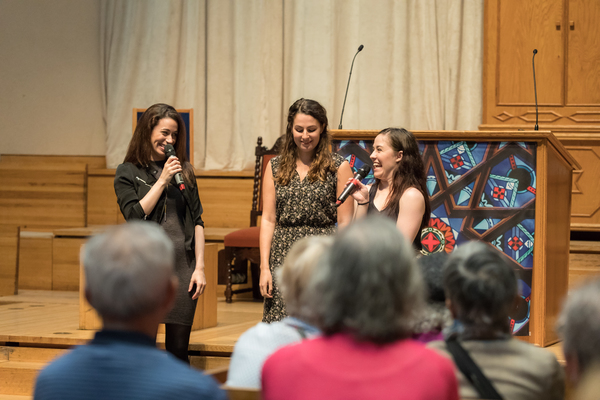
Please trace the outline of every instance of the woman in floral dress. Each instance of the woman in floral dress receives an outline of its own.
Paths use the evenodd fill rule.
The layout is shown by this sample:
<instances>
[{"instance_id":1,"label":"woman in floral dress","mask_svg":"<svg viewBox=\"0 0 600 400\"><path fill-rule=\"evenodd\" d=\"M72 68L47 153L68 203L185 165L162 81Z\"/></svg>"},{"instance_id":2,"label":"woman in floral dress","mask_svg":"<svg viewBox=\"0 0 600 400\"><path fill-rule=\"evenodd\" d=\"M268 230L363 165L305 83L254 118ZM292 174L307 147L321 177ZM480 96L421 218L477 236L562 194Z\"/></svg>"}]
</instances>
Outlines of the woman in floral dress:
<instances>
[{"instance_id":1,"label":"woman in floral dress","mask_svg":"<svg viewBox=\"0 0 600 400\"><path fill-rule=\"evenodd\" d=\"M343 190L347 182L352 176L351 166L341 156L331 152L326 111L317 101L306 99L299 99L290 107L287 122L286 136L280 155L272 159L266 169L263 180L263 209L260 232L260 284L261 294L265 297L263 319L267 323L281 320L286 315L285 304L280 294L274 273L283 262L291 245L300 238L313 235L329 235L335 233L336 225L340 228L348 224L353 216L353 201L348 201L336 208L336 199Z\"/></svg>"}]
</instances>

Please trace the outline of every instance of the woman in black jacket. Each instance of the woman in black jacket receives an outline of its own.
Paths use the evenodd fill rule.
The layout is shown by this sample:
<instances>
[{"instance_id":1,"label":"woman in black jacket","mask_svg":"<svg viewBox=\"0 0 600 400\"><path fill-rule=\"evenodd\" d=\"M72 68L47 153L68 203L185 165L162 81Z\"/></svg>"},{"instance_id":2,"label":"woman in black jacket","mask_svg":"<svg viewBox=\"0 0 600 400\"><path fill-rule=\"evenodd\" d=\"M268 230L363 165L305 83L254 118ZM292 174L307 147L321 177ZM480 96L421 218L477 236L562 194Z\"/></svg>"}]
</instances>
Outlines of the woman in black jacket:
<instances>
[{"instance_id":1,"label":"woman in black jacket","mask_svg":"<svg viewBox=\"0 0 600 400\"><path fill-rule=\"evenodd\" d=\"M199 197L193 168L186 158L185 126L179 113L171 106L164 104L155 104L146 110L140 118L128 148L124 163L117 167L114 185L120 210L127 221L141 219L154 221L162 226L175 245L176 258L175 267L179 282L179 287L174 307L165 319L166 332L165 345L167 350L185 362L189 362L187 355L191 330L197 299L203 293L206 283L204 268L204 225L201 217L202 207ZM168 144L174 147L176 156L167 158L165 148ZM182 173L184 183L183 187L175 183L174 175Z\"/></svg>"}]
</instances>

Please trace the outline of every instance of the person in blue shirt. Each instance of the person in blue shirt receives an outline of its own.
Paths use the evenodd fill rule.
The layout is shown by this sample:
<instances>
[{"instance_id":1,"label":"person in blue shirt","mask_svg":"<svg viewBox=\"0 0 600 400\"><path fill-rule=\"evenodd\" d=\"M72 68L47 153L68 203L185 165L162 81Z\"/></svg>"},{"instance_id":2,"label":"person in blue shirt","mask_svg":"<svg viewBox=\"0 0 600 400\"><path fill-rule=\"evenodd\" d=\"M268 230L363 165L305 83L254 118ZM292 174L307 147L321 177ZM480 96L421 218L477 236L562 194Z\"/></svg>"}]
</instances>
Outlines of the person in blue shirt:
<instances>
[{"instance_id":1,"label":"person in blue shirt","mask_svg":"<svg viewBox=\"0 0 600 400\"><path fill-rule=\"evenodd\" d=\"M158 325L173 306L178 284L173 265L175 258L173 244L159 225L148 221L139 221L112 227L105 232L90 239L81 253L86 276L85 296L103 319L103 329L97 333L90 343L76 348L54 361L41 371L36 381L34 396L35 400L68 399L227 399L226 394L212 378L192 369L186 364L169 353L158 349L155 342Z\"/></svg>"}]
</instances>

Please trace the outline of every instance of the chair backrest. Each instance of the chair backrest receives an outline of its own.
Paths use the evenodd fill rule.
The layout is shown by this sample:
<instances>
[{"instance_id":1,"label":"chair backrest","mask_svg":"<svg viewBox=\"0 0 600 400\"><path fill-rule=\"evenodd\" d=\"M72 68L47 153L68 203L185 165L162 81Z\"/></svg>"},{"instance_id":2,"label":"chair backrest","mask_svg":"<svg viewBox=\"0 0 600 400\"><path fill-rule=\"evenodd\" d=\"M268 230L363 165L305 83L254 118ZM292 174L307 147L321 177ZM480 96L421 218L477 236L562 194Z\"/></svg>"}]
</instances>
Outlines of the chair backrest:
<instances>
[{"instance_id":1,"label":"chair backrest","mask_svg":"<svg viewBox=\"0 0 600 400\"><path fill-rule=\"evenodd\" d=\"M262 215L263 204L262 203L262 183L263 177L269 162L273 158L278 155L282 147L285 136L281 135L276 141L272 148L268 149L264 146L262 146L262 137L258 137L255 153L256 157L254 177L253 195L250 222L250 226L257 226L258 216Z\"/></svg>"}]
</instances>

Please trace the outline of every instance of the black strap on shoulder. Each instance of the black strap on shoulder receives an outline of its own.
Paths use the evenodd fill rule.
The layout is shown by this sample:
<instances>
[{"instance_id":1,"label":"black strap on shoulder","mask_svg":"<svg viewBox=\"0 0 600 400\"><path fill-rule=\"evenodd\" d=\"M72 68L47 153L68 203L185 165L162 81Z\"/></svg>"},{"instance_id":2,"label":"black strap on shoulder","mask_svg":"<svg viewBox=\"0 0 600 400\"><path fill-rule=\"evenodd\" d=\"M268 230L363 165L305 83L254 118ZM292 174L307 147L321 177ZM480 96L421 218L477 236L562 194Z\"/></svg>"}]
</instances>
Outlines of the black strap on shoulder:
<instances>
[{"instance_id":1,"label":"black strap on shoulder","mask_svg":"<svg viewBox=\"0 0 600 400\"><path fill-rule=\"evenodd\" d=\"M305 329L303 327L292 325L296 330L300 336L301 338L301 340L303 340L307 338L307 334Z\"/></svg>"},{"instance_id":2,"label":"black strap on shoulder","mask_svg":"<svg viewBox=\"0 0 600 400\"><path fill-rule=\"evenodd\" d=\"M447 339L446 341L447 349L451 354L458 368L478 392L482 399L499 400L503 400L502 396L499 394L490 381L484 374L467 352L456 339Z\"/></svg>"}]
</instances>

